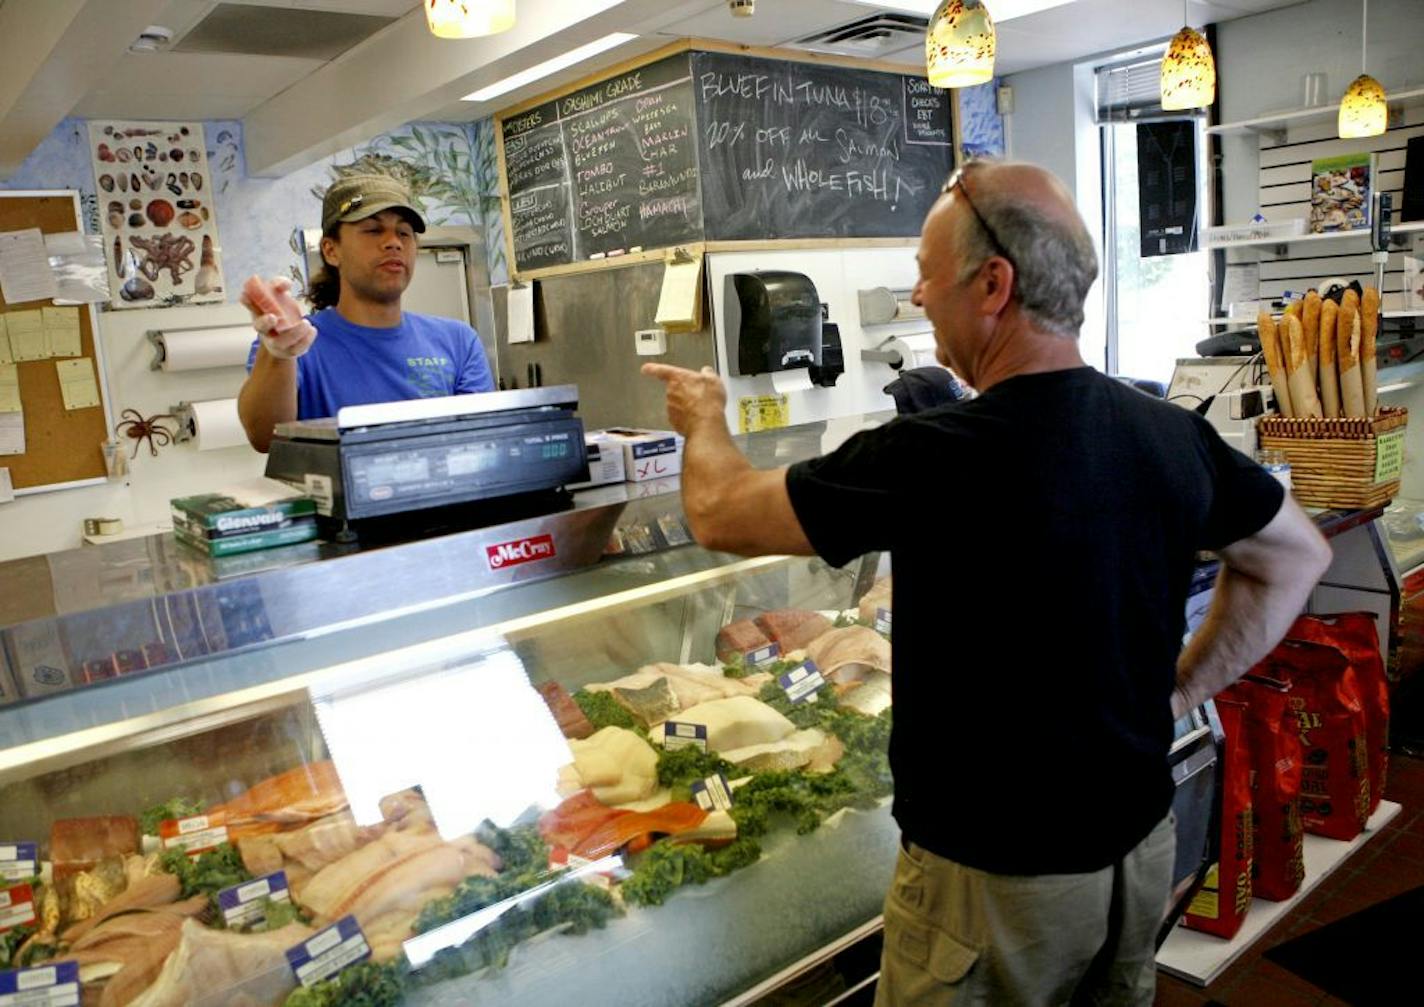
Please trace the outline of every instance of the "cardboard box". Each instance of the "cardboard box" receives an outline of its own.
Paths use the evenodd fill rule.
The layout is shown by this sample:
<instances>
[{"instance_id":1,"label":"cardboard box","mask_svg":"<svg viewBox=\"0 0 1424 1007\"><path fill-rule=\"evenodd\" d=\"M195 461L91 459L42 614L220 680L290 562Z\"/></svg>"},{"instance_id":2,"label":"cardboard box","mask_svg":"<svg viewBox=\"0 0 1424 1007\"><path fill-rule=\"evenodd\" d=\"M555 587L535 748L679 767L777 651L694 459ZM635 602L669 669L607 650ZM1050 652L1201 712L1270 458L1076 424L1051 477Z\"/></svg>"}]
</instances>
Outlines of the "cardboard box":
<instances>
[{"instance_id":1,"label":"cardboard box","mask_svg":"<svg viewBox=\"0 0 1424 1007\"><path fill-rule=\"evenodd\" d=\"M622 445L614 442L604 431L594 431L586 434L585 438L590 477L588 481L575 484L568 488L576 490L624 482L626 469Z\"/></svg>"},{"instance_id":2,"label":"cardboard box","mask_svg":"<svg viewBox=\"0 0 1424 1007\"><path fill-rule=\"evenodd\" d=\"M617 428L601 432L611 443L622 447L625 470L625 481L638 482L672 476L681 472L684 446L684 438L672 431L660 431Z\"/></svg>"},{"instance_id":3,"label":"cardboard box","mask_svg":"<svg viewBox=\"0 0 1424 1007\"><path fill-rule=\"evenodd\" d=\"M317 538L316 509L313 499L297 495L291 487L273 480L261 480L213 493L174 499L170 503L175 535L179 540L214 557L308 541Z\"/></svg>"}]
</instances>

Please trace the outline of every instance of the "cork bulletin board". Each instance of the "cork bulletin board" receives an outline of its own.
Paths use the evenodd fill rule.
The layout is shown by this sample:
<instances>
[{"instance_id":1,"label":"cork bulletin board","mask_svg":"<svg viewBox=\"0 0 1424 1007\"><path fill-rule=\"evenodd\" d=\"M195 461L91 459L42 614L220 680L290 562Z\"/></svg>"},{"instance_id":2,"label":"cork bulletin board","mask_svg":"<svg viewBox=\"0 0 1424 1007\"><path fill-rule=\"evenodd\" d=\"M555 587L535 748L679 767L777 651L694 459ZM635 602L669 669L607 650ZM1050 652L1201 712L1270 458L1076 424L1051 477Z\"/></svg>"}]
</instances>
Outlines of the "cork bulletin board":
<instances>
[{"instance_id":1,"label":"cork bulletin board","mask_svg":"<svg viewBox=\"0 0 1424 1007\"><path fill-rule=\"evenodd\" d=\"M9 467L15 493L60 489L108 478L101 444L110 437L110 417L102 352L96 334L96 317L92 304L77 307L80 335L80 356L92 361L100 405L67 411L62 395L55 358L17 362L25 431L25 453L16 455L0 455L0 467ZM45 234L82 231L78 193L71 190L0 192L0 232L37 228ZM7 305L0 294L0 310L38 309L51 303L46 300Z\"/></svg>"}]
</instances>

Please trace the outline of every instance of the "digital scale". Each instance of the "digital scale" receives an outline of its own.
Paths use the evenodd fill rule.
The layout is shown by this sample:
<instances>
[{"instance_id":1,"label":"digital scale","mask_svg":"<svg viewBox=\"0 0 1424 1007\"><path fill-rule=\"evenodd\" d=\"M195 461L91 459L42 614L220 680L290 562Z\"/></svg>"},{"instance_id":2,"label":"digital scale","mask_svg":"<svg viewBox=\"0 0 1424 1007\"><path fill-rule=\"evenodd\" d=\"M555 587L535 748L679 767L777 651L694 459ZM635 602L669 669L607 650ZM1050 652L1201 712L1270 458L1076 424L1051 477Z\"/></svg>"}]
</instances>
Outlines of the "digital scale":
<instances>
[{"instance_id":1,"label":"digital scale","mask_svg":"<svg viewBox=\"0 0 1424 1007\"><path fill-rule=\"evenodd\" d=\"M582 421L577 417L578 387L567 385L345 407L334 417L277 424L269 452L265 475L294 485L316 500L325 538L351 542L358 534L406 535L449 527L471 527L566 509L572 500L563 487L589 479Z\"/></svg>"}]
</instances>

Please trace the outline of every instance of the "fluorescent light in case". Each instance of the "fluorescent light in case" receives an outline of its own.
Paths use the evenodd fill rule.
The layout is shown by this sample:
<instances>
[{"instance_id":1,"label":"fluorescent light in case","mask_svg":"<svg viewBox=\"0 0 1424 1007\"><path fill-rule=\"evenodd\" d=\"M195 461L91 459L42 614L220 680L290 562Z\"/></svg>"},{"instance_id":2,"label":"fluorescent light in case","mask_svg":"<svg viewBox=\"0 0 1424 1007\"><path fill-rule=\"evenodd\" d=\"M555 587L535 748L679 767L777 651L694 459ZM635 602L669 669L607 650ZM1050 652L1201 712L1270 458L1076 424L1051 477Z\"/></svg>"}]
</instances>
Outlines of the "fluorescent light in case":
<instances>
[{"instance_id":1,"label":"fluorescent light in case","mask_svg":"<svg viewBox=\"0 0 1424 1007\"><path fill-rule=\"evenodd\" d=\"M638 37L633 33L615 32L528 68L487 87L475 91L463 97L464 101L483 102L515 90L527 84L553 74Z\"/></svg>"}]
</instances>

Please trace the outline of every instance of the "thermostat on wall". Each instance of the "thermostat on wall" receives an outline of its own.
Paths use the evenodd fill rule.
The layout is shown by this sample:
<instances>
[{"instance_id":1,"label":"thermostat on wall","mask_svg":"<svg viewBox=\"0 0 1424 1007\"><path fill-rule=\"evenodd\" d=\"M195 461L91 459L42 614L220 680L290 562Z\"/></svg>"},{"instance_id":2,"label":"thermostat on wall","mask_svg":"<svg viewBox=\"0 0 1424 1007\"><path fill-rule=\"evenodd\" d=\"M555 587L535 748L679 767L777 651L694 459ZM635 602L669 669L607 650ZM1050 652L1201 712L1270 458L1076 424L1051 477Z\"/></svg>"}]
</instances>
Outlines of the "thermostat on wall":
<instances>
[{"instance_id":1,"label":"thermostat on wall","mask_svg":"<svg viewBox=\"0 0 1424 1007\"><path fill-rule=\"evenodd\" d=\"M635 331L636 354L641 355L661 355L667 353L667 344L666 331L660 327Z\"/></svg>"}]
</instances>

